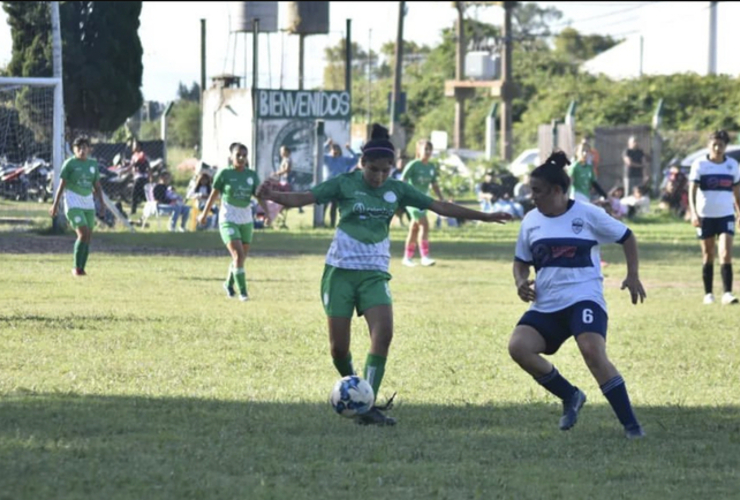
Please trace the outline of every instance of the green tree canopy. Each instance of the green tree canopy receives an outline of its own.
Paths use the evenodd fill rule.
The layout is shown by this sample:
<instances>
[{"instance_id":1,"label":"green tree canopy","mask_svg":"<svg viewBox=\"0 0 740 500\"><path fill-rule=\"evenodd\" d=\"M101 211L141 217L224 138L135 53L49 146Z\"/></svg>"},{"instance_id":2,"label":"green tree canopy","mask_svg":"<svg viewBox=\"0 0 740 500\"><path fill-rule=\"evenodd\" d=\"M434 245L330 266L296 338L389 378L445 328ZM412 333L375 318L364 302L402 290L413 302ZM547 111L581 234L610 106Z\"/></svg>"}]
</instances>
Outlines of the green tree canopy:
<instances>
[{"instance_id":1,"label":"green tree canopy","mask_svg":"<svg viewBox=\"0 0 740 500\"><path fill-rule=\"evenodd\" d=\"M139 109L142 103L141 84L143 71L142 58L143 50L138 36L139 18L142 2L60 2L60 11L62 38L64 102L67 126L72 132L85 131L112 132ZM13 43L12 56L6 72L12 76L43 77L52 76L51 33L49 2L3 2L3 8L8 15Z\"/></svg>"}]
</instances>

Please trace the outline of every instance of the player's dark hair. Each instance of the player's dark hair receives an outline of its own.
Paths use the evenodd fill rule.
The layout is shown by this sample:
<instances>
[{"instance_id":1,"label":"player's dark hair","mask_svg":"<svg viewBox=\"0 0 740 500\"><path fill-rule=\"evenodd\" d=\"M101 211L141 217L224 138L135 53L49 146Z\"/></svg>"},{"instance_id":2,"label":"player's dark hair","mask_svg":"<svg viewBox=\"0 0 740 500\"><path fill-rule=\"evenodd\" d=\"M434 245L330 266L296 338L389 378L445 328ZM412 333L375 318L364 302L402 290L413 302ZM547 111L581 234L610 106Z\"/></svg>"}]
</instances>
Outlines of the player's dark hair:
<instances>
[{"instance_id":1,"label":"player's dark hair","mask_svg":"<svg viewBox=\"0 0 740 500\"><path fill-rule=\"evenodd\" d=\"M530 178L536 178L541 179L552 185L560 186L564 193L570 188L570 178L563 168L571 163L563 151L554 151L543 164L535 168L530 175Z\"/></svg>"},{"instance_id":2,"label":"player's dark hair","mask_svg":"<svg viewBox=\"0 0 740 500\"><path fill-rule=\"evenodd\" d=\"M725 145L729 144L730 140L729 134L724 130L716 130L710 134L709 139L710 141L714 140L718 140L723 142Z\"/></svg>"},{"instance_id":3,"label":"player's dark hair","mask_svg":"<svg viewBox=\"0 0 740 500\"><path fill-rule=\"evenodd\" d=\"M87 136L83 135L76 137L74 141L73 142L73 147L79 147L83 145L84 145L90 146L90 140Z\"/></svg>"},{"instance_id":4,"label":"player's dark hair","mask_svg":"<svg viewBox=\"0 0 740 500\"><path fill-rule=\"evenodd\" d=\"M377 123L372 126L371 139L361 148L363 155L363 159L368 160L372 160L384 158L388 159L392 161L395 159L395 148L393 144L390 140L388 129Z\"/></svg>"},{"instance_id":5,"label":"player's dark hair","mask_svg":"<svg viewBox=\"0 0 740 500\"><path fill-rule=\"evenodd\" d=\"M230 144L229 149L230 153L232 153L232 154L236 151L242 148L247 149L248 152L248 148L243 144L239 142L234 142Z\"/></svg>"}]
</instances>

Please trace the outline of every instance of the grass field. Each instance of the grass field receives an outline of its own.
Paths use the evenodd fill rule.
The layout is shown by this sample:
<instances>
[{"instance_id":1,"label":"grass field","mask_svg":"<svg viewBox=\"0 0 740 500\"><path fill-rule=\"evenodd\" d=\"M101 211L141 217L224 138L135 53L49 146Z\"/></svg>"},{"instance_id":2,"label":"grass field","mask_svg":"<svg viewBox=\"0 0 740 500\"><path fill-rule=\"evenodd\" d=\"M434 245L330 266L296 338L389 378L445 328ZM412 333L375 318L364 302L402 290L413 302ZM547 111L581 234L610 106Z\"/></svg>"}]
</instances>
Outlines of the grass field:
<instances>
[{"instance_id":1,"label":"grass field","mask_svg":"<svg viewBox=\"0 0 740 500\"><path fill-rule=\"evenodd\" d=\"M247 266L252 301L243 303L225 298L220 286L229 260L216 232L180 233L101 231L95 233L86 278L71 277L73 235L47 236L24 232L0 231L0 250L3 254L0 329L0 499L494 499L627 499L737 499L740 495L740 307L702 306L700 251L689 225L657 217L631 224L640 244L641 276L649 297L645 303L634 307L619 286L626 270L620 246L605 247L605 292L610 308L609 353L624 377L647 437L640 441L628 441L571 340L552 359L558 369L590 396L575 429L559 432L560 404L514 364L507 354L508 336L526 307L515 295L510 268L519 223L436 229L431 237L437 267L408 269L399 265L405 229L392 228L395 334L380 400L398 391L395 428L364 428L333 414L326 397L337 376L329 357L326 324L318 289L331 230L310 228L310 211L289 216L290 231L257 231ZM361 368L369 344L363 319L354 319L353 354ZM722 286L716 268L715 291Z\"/></svg>"}]
</instances>

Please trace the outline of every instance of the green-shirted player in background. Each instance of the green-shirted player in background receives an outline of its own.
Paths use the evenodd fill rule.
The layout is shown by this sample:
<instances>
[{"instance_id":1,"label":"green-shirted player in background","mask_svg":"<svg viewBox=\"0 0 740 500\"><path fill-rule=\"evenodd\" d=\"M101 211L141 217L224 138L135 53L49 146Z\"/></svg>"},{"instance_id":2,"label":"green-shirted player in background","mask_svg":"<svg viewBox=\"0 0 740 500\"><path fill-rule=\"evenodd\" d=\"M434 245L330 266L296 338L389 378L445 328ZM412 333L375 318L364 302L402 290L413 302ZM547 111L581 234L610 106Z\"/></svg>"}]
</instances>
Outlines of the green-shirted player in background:
<instances>
[{"instance_id":1,"label":"green-shirted player in background","mask_svg":"<svg viewBox=\"0 0 740 500\"><path fill-rule=\"evenodd\" d=\"M198 224L204 224L213 204L217 197L222 196L219 214L219 226L221 237L232 257L227 278L223 285L229 297L236 297L234 283L238 285L240 301L249 300L244 264L253 236L253 219L251 201L260 183L257 173L248 168L248 148L240 143L231 143L230 148L230 167L218 171L213 182L212 190L203 209L198 217ZM262 201L259 201L267 215L268 212Z\"/></svg>"},{"instance_id":2,"label":"green-shirted player in background","mask_svg":"<svg viewBox=\"0 0 740 500\"><path fill-rule=\"evenodd\" d=\"M410 184L423 193L428 195L431 187L440 201L444 200L437 181L439 167L430 161L433 149L432 143L425 139L417 141L416 150L416 158L407 164L401 176L401 180ZM436 262L429 255L429 223L425 210L412 207L406 207L410 220L409 230L406 241L404 258L402 264L413 268L416 264L413 259L418 241L422 266L433 266Z\"/></svg>"},{"instance_id":3,"label":"green-shirted player in background","mask_svg":"<svg viewBox=\"0 0 740 500\"><path fill-rule=\"evenodd\" d=\"M364 368L364 377L372 386L377 400L385 369L389 348L393 335L393 312L389 283L391 276L388 272L390 257L389 225L397 209L412 206L423 210L428 209L445 216L493 222L509 220L512 216L502 213L485 213L465 208L448 202L436 201L407 183L389 178L395 158L395 150L384 127L374 124L371 139L362 149L361 169L334 177L304 192L281 192L274 181L265 181L256 193L261 197L288 207L299 207L314 203L323 204L333 201L338 203L340 220L326 257L321 286L321 296L328 322L331 355L334 365L342 377L355 373L350 347L350 329L354 311L365 318L368 325L371 341ZM390 408L391 400L383 407L373 406L370 411L357 417L359 424L394 425L396 420L386 416L381 412Z\"/></svg>"},{"instance_id":4,"label":"green-shirted player in background","mask_svg":"<svg viewBox=\"0 0 740 500\"><path fill-rule=\"evenodd\" d=\"M92 233L95 223L96 207L93 197L94 193L98 198L98 207L103 211L102 189L99 182L100 176L97 161L87 158L90 148L89 138L82 136L75 139L73 143L73 150L74 156L67 159L61 168L59 184L49 211L52 218L57 216L62 194L64 192L65 206L65 215L70 224L74 229L77 235L74 247L74 267L71 273L75 276L86 276L85 268L88 258Z\"/></svg>"}]
</instances>

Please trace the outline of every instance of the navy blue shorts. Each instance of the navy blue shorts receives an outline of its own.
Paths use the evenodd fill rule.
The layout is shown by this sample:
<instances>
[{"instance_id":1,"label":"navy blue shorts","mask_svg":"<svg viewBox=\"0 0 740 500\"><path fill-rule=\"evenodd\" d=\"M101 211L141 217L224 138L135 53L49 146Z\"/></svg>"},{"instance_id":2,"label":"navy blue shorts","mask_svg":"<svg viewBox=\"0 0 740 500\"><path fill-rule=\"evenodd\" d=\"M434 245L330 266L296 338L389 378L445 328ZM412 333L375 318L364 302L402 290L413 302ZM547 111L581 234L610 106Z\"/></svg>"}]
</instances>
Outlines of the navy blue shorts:
<instances>
[{"instance_id":1,"label":"navy blue shorts","mask_svg":"<svg viewBox=\"0 0 740 500\"><path fill-rule=\"evenodd\" d=\"M734 236L735 230L735 217L731 214L730 216L713 218L705 217L701 219L701 227L697 228L697 239L707 239L719 235L723 233L727 233Z\"/></svg>"},{"instance_id":2,"label":"navy blue shorts","mask_svg":"<svg viewBox=\"0 0 740 500\"><path fill-rule=\"evenodd\" d=\"M548 313L530 310L523 315L518 324L530 326L536 330L544 339L546 343L545 354L554 354L566 340L572 336L576 337L580 334L586 332L596 333L606 338L608 318L607 314L599 304L593 301L581 301L559 311Z\"/></svg>"}]
</instances>

